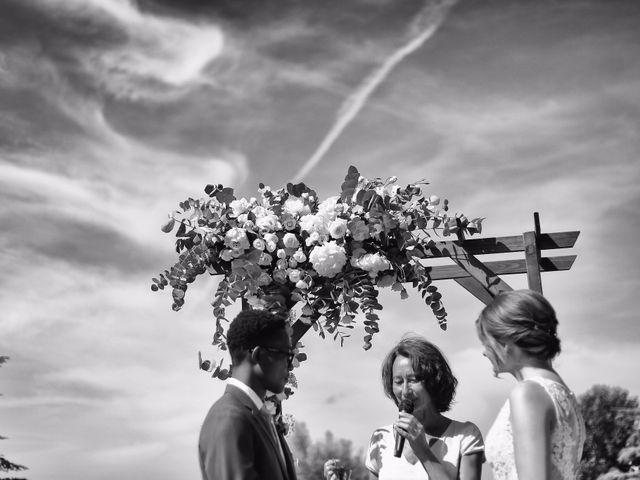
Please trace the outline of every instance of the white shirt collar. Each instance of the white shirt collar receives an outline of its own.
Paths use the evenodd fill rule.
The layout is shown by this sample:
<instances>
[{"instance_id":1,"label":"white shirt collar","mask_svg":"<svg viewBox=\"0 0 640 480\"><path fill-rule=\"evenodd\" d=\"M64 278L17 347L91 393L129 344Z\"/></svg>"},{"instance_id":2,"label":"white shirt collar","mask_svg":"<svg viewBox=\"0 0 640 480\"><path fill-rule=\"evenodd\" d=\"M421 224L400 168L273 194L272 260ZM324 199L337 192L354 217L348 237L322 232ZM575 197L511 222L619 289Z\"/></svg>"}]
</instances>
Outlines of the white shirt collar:
<instances>
[{"instance_id":1,"label":"white shirt collar","mask_svg":"<svg viewBox=\"0 0 640 480\"><path fill-rule=\"evenodd\" d=\"M254 390L247 385L241 381L233 377L229 377L226 384L232 385L247 394L255 405L258 410L261 410L264 404L263 400L258 396Z\"/></svg>"}]
</instances>

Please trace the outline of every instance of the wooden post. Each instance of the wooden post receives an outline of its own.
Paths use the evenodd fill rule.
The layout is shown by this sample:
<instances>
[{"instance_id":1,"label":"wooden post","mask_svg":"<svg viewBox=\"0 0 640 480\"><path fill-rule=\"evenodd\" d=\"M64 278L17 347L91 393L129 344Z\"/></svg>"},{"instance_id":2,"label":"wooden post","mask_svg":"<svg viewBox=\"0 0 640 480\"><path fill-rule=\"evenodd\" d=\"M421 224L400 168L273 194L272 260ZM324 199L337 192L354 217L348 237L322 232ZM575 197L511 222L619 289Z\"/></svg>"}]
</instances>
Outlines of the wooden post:
<instances>
[{"instance_id":1,"label":"wooden post","mask_svg":"<svg viewBox=\"0 0 640 480\"><path fill-rule=\"evenodd\" d=\"M542 287L540 269L540 250L538 247L537 242L540 232L539 214L535 211L534 216L534 231L526 232L523 233L523 238L528 284L529 288L542 294Z\"/></svg>"}]
</instances>

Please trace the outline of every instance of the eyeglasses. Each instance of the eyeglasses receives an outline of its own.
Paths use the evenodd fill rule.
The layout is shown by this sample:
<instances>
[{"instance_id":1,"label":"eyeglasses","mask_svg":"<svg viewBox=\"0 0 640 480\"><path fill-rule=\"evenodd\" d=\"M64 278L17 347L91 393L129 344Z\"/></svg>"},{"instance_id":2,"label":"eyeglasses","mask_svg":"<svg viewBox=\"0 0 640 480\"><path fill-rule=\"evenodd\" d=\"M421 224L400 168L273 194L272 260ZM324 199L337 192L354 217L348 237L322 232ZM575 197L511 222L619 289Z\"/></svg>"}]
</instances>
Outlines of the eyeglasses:
<instances>
[{"instance_id":1,"label":"eyeglasses","mask_svg":"<svg viewBox=\"0 0 640 480\"><path fill-rule=\"evenodd\" d=\"M293 361L295 357L295 352L291 350L286 350L273 347L260 346L260 348L272 353L276 353L286 357L288 364L288 365L292 365Z\"/></svg>"}]
</instances>

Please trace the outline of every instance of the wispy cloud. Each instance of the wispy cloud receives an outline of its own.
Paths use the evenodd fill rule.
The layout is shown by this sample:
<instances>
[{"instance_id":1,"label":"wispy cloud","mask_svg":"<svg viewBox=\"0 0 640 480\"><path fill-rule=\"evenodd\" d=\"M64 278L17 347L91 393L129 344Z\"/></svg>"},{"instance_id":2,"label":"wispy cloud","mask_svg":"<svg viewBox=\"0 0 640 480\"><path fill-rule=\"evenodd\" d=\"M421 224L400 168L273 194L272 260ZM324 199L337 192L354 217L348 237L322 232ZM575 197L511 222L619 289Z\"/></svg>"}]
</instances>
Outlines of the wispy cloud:
<instances>
[{"instance_id":1,"label":"wispy cloud","mask_svg":"<svg viewBox=\"0 0 640 480\"><path fill-rule=\"evenodd\" d=\"M344 130L364 106L369 97L391 72L402 60L422 46L437 30L446 17L447 10L456 2L450 1L433 4L429 3L425 9L419 13L412 26L413 36L408 42L392 54L360 84L356 90L348 97L341 107L335 122L331 127L329 131L311 157L294 176L294 181L300 181L312 170L328 151Z\"/></svg>"},{"instance_id":2,"label":"wispy cloud","mask_svg":"<svg viewBox=\"0 0 640 480\"><path fill-rule=\"evenodd\" d=\"M224 44L224 37L220 28L212 23L196 24L174 18L141 12L134 3L128 0L94 0L87 2L76 0L58 0L51 2L32 0L32 4L50 21L60 22L62 31L66 30L57 47L64 51L53 51L71 62L68 67L79 68L87 81L105 93L120 98L158 100L174 99L190 89L206 83L204 72L207 66L219 56ZM77 42L82 38L87 39L86 43Z\"/></svg>"}]
</instances>

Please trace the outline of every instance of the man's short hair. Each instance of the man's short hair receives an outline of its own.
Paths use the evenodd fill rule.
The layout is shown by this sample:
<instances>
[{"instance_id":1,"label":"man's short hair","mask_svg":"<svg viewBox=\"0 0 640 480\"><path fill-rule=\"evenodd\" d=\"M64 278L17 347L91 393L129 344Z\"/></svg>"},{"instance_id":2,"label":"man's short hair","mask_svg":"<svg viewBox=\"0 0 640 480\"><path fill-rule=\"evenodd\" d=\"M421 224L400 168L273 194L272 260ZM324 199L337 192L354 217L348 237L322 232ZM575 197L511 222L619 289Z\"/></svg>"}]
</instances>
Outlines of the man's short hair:
<instances>
[{"instance_id":1,"label":"man's short hair","mask_svg":"<svg viewBox=\"0 0 640 480\"><path fill-rule=\"evenodd\" d=\"M242 310L230 324L227 334L227 344L233 361L243 358L245 352L257 346L264 345L264 342L275 335L286 330L286 321L284 317L270 312L266 310Z\"/></svg>"}]
</instances>

